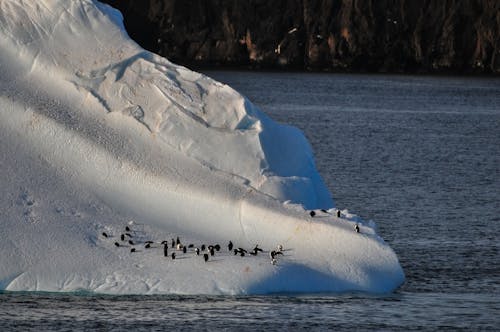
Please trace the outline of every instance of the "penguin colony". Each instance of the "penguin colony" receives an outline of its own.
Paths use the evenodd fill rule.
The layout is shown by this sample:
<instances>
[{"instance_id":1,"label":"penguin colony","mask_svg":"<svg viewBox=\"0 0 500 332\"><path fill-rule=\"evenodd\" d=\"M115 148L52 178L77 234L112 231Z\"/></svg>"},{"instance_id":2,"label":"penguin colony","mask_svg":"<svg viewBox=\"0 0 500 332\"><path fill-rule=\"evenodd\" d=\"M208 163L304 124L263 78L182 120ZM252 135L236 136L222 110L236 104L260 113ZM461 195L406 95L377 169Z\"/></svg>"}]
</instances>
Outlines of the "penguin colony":
<instances>
[{"instance_id":1,"label":"penguin colony","mask_svg":"<svg viewBox=\"0 0 500 332\"><path fill-rule=\"evenodd\" d=\"M163 256L172 260L174 260L182 255L188 255L193 253L197 256L201 256L205 263L206 262L210 261L210 258L216 256L216 253L222 250L221 244L201 244L200 246L196 246L192 243L185 245L179 238L157 242L150 240L144 241L132 240L134 232L132 228L126 225L125 232L119 235L119 241L114 242L114 245L119 248L122 247L129 247L131 253L137 253L141 251L138 246L142 246L144 250L151 250L156 248L163 249ZM254 256L265 251L256 244L253 249L249 250L239 247L235 249L232 241L228 241L227 248L228 252L243 257L248 254ZM282 251L283 248L280 244L276 249L271 251L271 264L276 265L278 255L283 255ZM101 234L103 238L107 239L114 238L111 234L104 232Z\"/></svg>"},{"instance_id":2,"label":"penguin colony","mask_svg":"<svg viewBox=\"0 0 500 332\"><path fill-rule=\"evenodd\" d=\"M145 250L150 250L156 248L163 248L163 256L175 260L180 254L184 255L192 253L203 258L204 262L208 262L211 257L215 256L216 252L220 252L221 248L219 244L208 245L204 244L197 246L191 243L187 245L183 244L178 236L174 239L157 242L149 240L142 242L138 240L134 242L133 238L134 230L127 225L124 232L119 235L120 241L115 241L114 244L117 248L124 247L131 247L129 252L134 253L140 252L135 246L143 245ZM232 241L229 241L227 245L228 252L232 253L236 256L244 257L248 254L252 256L256 256L265 251L257 245L250 251L240 247L236 248ZM284 255L282 245L278 245L275 249L269 251L270 264L276 265L278 261L278 257ZM111 234L102 231L101 236L106 239L113 238ZM311 218L315 217L318 214L313 210L308 213ZM358 224L355 224L354 229L355 233L360 233L360 228ZM340 210L336 210L336 216L340 218ZM321 212L329 214L330 213L322 208ZM172 251L169 256L169 246Z\"/></svg>"}]
</instances>

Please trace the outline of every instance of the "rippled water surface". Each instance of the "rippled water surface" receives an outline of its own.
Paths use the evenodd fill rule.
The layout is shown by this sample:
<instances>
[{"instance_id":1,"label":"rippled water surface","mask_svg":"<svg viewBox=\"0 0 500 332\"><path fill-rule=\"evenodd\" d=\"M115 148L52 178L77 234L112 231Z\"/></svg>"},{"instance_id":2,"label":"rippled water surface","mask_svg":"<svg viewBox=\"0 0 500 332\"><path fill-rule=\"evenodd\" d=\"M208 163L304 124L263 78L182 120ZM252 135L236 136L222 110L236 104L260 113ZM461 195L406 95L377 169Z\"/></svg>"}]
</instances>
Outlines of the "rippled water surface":
<instances>
[{"instance_id":1,"label":"rippled water surface","mask_svg":"<svg viewBox=\"0 0 500 332\"><path fill-rule=\"evenodd\" d=\"M332 294L244 297L168 296L99 296L84 294L0 293L0 330L35 330L258 330L437 330L500 330L500 103L500 79L283 73L207 72L211 76L232 86L244 94L274 119L300 128L310 141L315 152L317 166L331 191L339 208L346 208L364 218L376 221L381 235L397 253L408 280L394 295Z\"/></svg>"}]
</instances>

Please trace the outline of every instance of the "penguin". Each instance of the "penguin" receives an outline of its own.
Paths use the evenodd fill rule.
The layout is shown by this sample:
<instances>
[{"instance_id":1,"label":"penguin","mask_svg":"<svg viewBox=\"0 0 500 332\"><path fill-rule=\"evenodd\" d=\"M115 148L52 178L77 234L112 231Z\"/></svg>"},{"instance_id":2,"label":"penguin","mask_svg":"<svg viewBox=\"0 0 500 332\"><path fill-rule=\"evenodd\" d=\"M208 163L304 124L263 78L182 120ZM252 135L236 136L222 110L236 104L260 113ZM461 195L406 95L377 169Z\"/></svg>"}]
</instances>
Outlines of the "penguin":
<instances>
[{"instance_id":1,"label":"penguin","mask_svg":"<svg viewBox=\"0 0 500 332\"><path fill-rule=\"evenodd\" d=\"M104 232L102 234L103 237L108 238L108 234Z\"/></svg>"},{"instance_id":2,"label":"penguin","mask_svg":"<svg viewBox=\"0 0 500 332\"><path fill-rule=\"evenodd\" d=\"M183 248L182 244L178 243L177 242L176 249L178 250L182 250Z\"/></svg>"},{"instance_id":3,"label":"penguin","mask_svg":"<svg viewBox=\"0 0 500 332\"><path fill-rule=\"evenodd\" d=\"M210 251L214 249L214 246L212 245L210 245L206 248L209 248L206 250Z\"/></svg>"},{"instance_id":4,"label":"penguin","mask_svg":"<svg viewBox=\"0 0 500 332\"><path fill-rule=\"evenodd\" d=\"M136 252L136 248L131 248L130 250L131 254L132 252Z\"/></svg>"},{"instance_id":5,"label":"penguin","mask_svg":"<svg viewBox=\"0 0 500 332\"><path fill-rule=\"evenodd\" d=\"M205 244L202 244L201 247L201 251L205 251L206 247Z\"/></svg>"},{"instance_id":6,"label":"penguin","mask_svg":"<svg viewBox=\"0 0 500 332\"><path fill-rule=\"evenodd\" d=\"M236 249L234 249L234 255L237 255L239 251Z\"/></svg>"},{"instance_id":7,"label":"penguin","mask_svg":"<svg viewBox=\"0 0 500 332\"><path fill-rule=\"evenodd\" d=\"M206 252L203 256L204 257L204 261L207 262L209 258L209 256Z\"/></svg>"},{"instance_id":8,"label":"penguin","mask_svg":"<svg viewBox=\"0 0 500 332\"><path fill-rule=\"evenodd\" d=\"M217 251L220 251L221 248L219 244L215 244L217 245L214 245L214 249Z\"/></svg>"},{"instance_id":9,"label":"penguin","mask_svg":"<svg viewBox=\"0 0 500 332\"><path fill-rule=\"evenodd\" d=\"M176 256L174 251L171 255L171 258L174 260Z\"/></svg>"},{"instance_id":10,"label":"penguin","mask_svg":"<svg viewBox=\"0 0 500 332\"><path fill-rule=\"evenodd\" d=\"M340 210L337 210L336 214L337 218L340 218L341 217L341 213Z\"/></svg>"},{"instance_id":11,"label":"penguin","mask_svg":"<svg viewBox=\"0 0 500 332\"><path fill-rule=\"evenodd\" d=\"M126 228L125 228L127 232L130 232L131 230L127 225Z\"/></svg>"},{"instance_id":12,"label":"penguin","mask_svg":"<svg viewBox=\"0 0 500 332\"><path fill-rule=\"evenodd\" d=\"M182 249L184 254L187 252L187 247L185 246L184 245Z\"/></svg>"},{"instance_id":13,"label":"penguin","mask_svg":"<svg viewBox=\"0 0 500 332\"><path fill-rule=\"evenodd\" d=\"M316 213L315 211L310 211L310 213L309 213L311 217L313 217L317 214Z\"/></svg>"},{"instance_id":14,"label":"penguin","mask_svg":"<svg viewBox=\"0 0 500 332\"><path fill-rule=\"evenodd\" d=\"M276 265L277 261L274 257L272 260L271 258L271 263L272 265Z\"/></svg>"},{"instance_id":15,"label":"penguin","mask_svg":"<svg viewBox=\"0 0 500 332\"><path fill-rule=\"evenodd\" d=\"M194 244L190 244L189 243L188 248L193 248L194 246Z\"/></svg>"},{"instance_id":16,"label":"penguin","mask_svg":"<svg viewBox=\"0 0 500 332\"><path fill-rule=\"evenodd\" d=\"M152 246L151 245L150 243L146 243L145 246L146 249L148 249Z\"/></svg>"},{"instance_id":17,"label":"penguin","mask_svg":"<svg viewBox=\"0 0 500 332\"><path fill-rule=\"evenodd\" d=\"M245 252L241 251L240 254L241 257L244 257L245 256Z\"/></svg>"},{"instance_id":18,"label":"penguin","mask_svg":"<svg viewBox=\"0 0 500 332\"><path fill-rule=\"evenodd\" d=\"M176 244L179 245L181 243L179 237L177 237L176 240Z\"/></svg>"},{"instance_id":19,"label":"penguin","mask_svg":"<svg viewBox=\"0 0 500 332\"><path fill-rule=\"evenodd\" d=\"M228 250L231 251L232 251L233 245L232 241L229 241L228 246Z\"/></svg>"},{"instance_id":20,"label":"penguin","mask_svg":"<svg viewBox=\"0 0 500 332\"><path fill-rule=\"evenodd\" d=\"M253 256L256 256L257 255L257 251L255 250L254 250L249 253Z\"/></svg>"},{"instance_id":21,"label":"penguin","mask_svg":"<svg viewBox=\"0 0 500 332\"><path fill-rule=\"evenodd\" d=\"M211 248L209 251L210 255L213 256L214 256L215 253L214 248Z\"/></svg>"},{"instance_id":22,"label":"penguin","mask_svg":"<svg viewBox=\"0 0 500 332\"><path fill-rule=\"evenodd\" d=\"M131 240L130 240L127 242L131 245L134 245L134 242Z\"/></svg>"},{"instance_id":23,"label":"penguin","mask_svg":"<svg viewBox=\"0 0 500 332\"><path fill-rule=\"evenodd\" d=\"M171 248L175 248L175 241L172 237L171 242Z\"/></svg>"},{"instance_id":24,"label":"penguin","mask_svg":"<svg viewBox=\"0 0 500 332\"><path fill-rule=\"evenodd\" d=\"M200 249L198 248L195 249L196 255L198 255L199 257L200 253Z\"/></svg>"},{"instance_id":25,"label":"penguin","mask_svg":"<svg viewBox=\"0 0 500 332\"><path fill-rule=\"evenodd\" d=\"M161 242L162 245L166 245L164 244L168 245L168 241L166 240L165 240Z\"/></svg>"},{"instance_id":26,"label":"penguin","mask_svg":"<svg viewBox=\"0 0 500 332\"><path fill-rule=\"evenodd\" d=\"M329 212L325 209L321 209L322 212L327 213Z\"/></svg>"},{"instance_id":27,"label":"penguin","mask_svg":"<svg viewBox=\"0 0 500 332\"><path fill-rule=\"evenodd\" d=\"M118 247L121 245L117 242L116 242L113 244L117 247Z\"/></svg>"},{"instance_id":28,"label":"penguin","mask_svg":"<svg viewBox=\"0 0 500 332\"><path fill-rule=\"evenodd\" d=\"M360 229L358 225L359 224L355 224L355 228L354 226L356 233L360 233Z\"/></svg>"},{"instance_id":29,"label":"penguin","mask_svg":"<svg viewBox=\"0 0 500 332\"><path fill-rule=\"evenodd\" d=\"M124 241L125 239L125 235L123 234L121 234L121 241Z\"/></svg>"},{"instance_id":30,"label":"penguin","mask_svg":"<svg viewBox=\"0 0 500 332\"><path fill-rule=\"evenodd\" d=\"M164 245L164 257L167 257L168 255L168 243L167 241L163 241L165 242Z\"/></svg>"},{"instance_id":31,"label":"penguin","mask_svg":"<svg viewBox=\"0 0 500 332\"><path fill-rule=\"evenodd\" d=\"M256 252L260 252L258 251L262 252L264 251L260 248L258 248L258 244L254 247L253 251Z\"/></svg>"},{"instance_id":32,"label":"penguin","mask_svg":"<svg viewBox=\"0 0 500 332\"><path fill-rule=\"evenodd\" d=\"M132 238L132 235L129 233L125 233L126 236L130 238Z\"/></svg>"},{"instance_id":33,"label":"penguin","mask_svg":"<svg viewBox=\"0 0 500 332\"><path fill-rule=\"evenodd\" d=\"M240 247L239 246L238 251L241 252L247 253L247 250L244 249Z\"/></svg>"}]
</instances>

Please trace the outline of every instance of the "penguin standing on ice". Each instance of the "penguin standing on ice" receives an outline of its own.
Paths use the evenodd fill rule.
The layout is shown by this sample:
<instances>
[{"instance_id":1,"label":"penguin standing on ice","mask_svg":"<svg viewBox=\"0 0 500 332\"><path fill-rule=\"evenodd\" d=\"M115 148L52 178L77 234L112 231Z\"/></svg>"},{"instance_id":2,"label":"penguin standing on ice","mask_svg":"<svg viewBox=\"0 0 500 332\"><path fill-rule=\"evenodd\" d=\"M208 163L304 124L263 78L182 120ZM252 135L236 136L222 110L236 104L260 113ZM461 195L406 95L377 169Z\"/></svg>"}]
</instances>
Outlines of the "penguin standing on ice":
<instances>
[{"instance_id":1,"label":"penguin standing on ice","mask_svg":"<svg viewBox=\"0 0 500 332\"><path fill-rule=\"evenodd\" d=\"M113 244L117 247L118 247L121 245L117 242L116 242Z\"/></svg>"},{"instance_id":2,"label":"penguin standing on ice","mask_svg":"<svg viewBox=\"0 0 500 332\"><path fill-rule=\"evenodd\" d=\"M337 210L337 214L336 212L337 218L339 218L341 217L341 213L340 210Z\"/></svg>"},{"instance_id":3,"label":"penguin standing on ice","mask_svg":"<svg viewBox=\"0 0 500 332\"><path fill-rule=\"evenodd\" d=\"M108 234L105 232L103 232L102 235L103 237L108 238Z\"/></svg>"},{"instance_id":4,"label":"penguin standing on ice","mask_svg":"<svg viewBox=\"0 0 500 332\"><path fill-rule=\"evenodd\" d=\"M168 255L168 243L169 242L165 241L163 242L164 246L164 249L163 247L164 251L163 251L164 253L164 257L167 257Z\"/></svg>"},{"instance_id":5,"label":"penguin standing on ice","mask_svg":"<svg viewBox=\"0 0 500 332\"><path fill-rule=\"evenodd\" d=\"M312 210L313 211L309 211L311 212L309 213L311 217L314 217L316 214L316 212Z\"/></svg>"},{"instance_id":6,"label":"penguin standing on ice","mask_svg":"<svg viewBox=\"0 0 500 332\"><path fill-rule=\"evenodd\" d=\"M360 229L358 225L359 224L355 224L355 228L354 226L356 233L360 233Z\"/></svg>"},{"instance_id":7,"label":"penguin standing on ice","mask_svg":"<svg viewBox=\"0 0 500 332\"><path fill-rule=\"evenodd\" d=\"M196 255L198 255L199 257L200 253L200 249L198 248L195 249Z\"/></svg>"},{"instance_id":8,"label":"penguin standing on ice","mask_svg":"<svg viewBox=\"0 0 500 332\"><path fill-rule=\"evenodd\" d=\"M206 253L204 253L203 258L204 256L204 261L207 262L209 258L209 255Z\"/></svg>"},{"instance_id":9,"label":"penguin standing on ice","mask_svg":"<svg viewBox=\"0 0 500 332\"><path fill-rule=\"evenodd\" d=\"M131 248L130 251L131 253L136 252L136 248Z\"/></svg>"},{"instance_id":10,"label":"penguin standing on ice","mask_svg":"<svg viewBox=\"0 0 500 332\"><path fill-rule=\"evenodd\" d=\"M175 241L172 237L171 242L171 248L175 248Z\"/></svg>"},{"instance_id":11,"label":"penguin standing on ice","mask_svg":"<svg viewBox=\"0 0 500 332\"><path fill-rule=\"evenodd\" d=\"M228 250L231 251L232 251L233 247L233 245L232 241L229 241L228 246Z\"/></svg>"},{"instance_id":12,"label":"penguin standing on ice","mask_svg":"<svg viewBox=\"0 0 500 332\"><path fill-rule=\"evenodd\" d=\"M123 234L121 234L121 241L124 241L125 239L125 235Z\"/></svg>"},{"instance_id":13,"label":"penguin standing on ice","mask_svg":"<svg viewBox=\"0 0 500 332\"><path fill-rule=\"evenodd\" d=\"M182 250L184 254L187 252L187 247L185 246L183 246Z\"/></svg>"},{"instance_id":14,"label":"penguin standing on ice","mask_svg":"<svg viewBox=\"0 0 500 332\"><path fill-rule=\"evenodd\" d=\"M127 232L130 232L131 230L127 225L126 228L125 228Z\"/></svg>"},{"instance_id":15,"label":"penguin standing on ice","mask_svg":"<svg viewBox=\"0 0 500 332\"><path fill-rule=\"evenodd\" d=\"M174 260L176 257L176 255L174 251L171 255L172 260Z\"/></svg>"}]
</instances>

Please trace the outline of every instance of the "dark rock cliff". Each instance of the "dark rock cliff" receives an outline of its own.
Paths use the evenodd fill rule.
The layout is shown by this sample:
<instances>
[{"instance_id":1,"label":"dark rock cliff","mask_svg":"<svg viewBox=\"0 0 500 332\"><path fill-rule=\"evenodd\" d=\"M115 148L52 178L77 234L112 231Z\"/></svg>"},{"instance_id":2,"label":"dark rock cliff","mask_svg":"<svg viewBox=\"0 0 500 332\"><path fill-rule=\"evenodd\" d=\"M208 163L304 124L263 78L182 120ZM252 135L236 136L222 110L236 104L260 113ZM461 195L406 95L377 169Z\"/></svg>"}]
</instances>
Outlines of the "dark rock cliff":
<instances>
[{"instance_id":1,"label":"dark rock cliff","mask_svg":"<svg viewBox=\"0 0 500 332\"><path fill-rule=\"evenodd\" d=\"M247 66L255 68L282 68L366 72L485 73L500 74L500 0L272 0L104 0L122 11L129 35L145 48L160 54L177 63L197 67L210 65L231 66Z\"/></svg>"}]
</instances>

